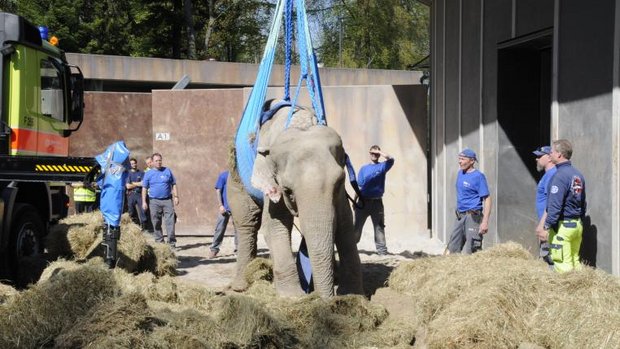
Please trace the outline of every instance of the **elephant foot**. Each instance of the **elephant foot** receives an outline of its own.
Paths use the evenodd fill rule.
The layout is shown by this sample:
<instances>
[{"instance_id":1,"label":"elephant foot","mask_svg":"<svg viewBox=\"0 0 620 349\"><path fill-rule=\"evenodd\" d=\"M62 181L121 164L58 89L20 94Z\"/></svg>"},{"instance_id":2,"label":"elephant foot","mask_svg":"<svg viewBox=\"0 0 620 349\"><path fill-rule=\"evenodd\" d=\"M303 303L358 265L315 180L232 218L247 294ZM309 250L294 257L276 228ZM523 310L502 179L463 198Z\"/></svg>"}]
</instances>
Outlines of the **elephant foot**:
<instances>
[{"instance_id":1,"label":"elephant foot","mask_svg":"<svg viewBox=\"0 0 620 349\"><path fill-rule=\"evenodd\" d=\"M236 277L232 282L229 287L234 291L237 292L242 292L246 291L249 287L249 283L242 277Z\"/></svg>"},{"instance_id":2,"label":"elephant foot","mask_svg":"<svg viewBox=\"0 0 620 349\"><path fill-rule=\"evenodd\" d=\"M294 285L296 284L288 284L284 285L276 285L276 290L277 294L281 297L288 297L297 298L302 296L306 294L305 293L301 288L300 284Z\"/></svg>"}]
</instances>

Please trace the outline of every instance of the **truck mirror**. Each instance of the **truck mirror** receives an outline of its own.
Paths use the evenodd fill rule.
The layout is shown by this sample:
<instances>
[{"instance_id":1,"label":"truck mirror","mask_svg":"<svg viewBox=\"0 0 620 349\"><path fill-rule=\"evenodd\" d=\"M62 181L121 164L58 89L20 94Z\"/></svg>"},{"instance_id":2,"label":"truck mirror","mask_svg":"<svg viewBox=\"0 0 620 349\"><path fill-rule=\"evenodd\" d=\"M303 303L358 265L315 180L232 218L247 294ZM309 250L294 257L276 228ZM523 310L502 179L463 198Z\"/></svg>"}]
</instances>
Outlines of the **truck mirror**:
<instances>
[{"instance_id":1,"label":"truck mirror","mask_svg":"<svg viewBox=\"0 0 620 349\"><path fill-rule=\"evenodd\" d=\"M66 65L67 67L66 71L68 76L69 86L68 91L68 98L67 98L69 107L68 114L68 120L69 124L77 122L77 126L63 132L63 137L68 137L73 132L78 130L82 124L84 113L84 77L79 67L72 65Z\"/></svg>"},{"instance_id":2,"label":"truck mirror","mask_svg":"<svg viewBox=\"0 0 620 349\"><path fill-rule=\"evenodd\" d=\"M70 107L70 122L83 122L83 116L84 102L83 98L84 92L84 81L83 76L80 71L79 73L71 73L70 80L71 81L70 98L71 102Z\"/></svg>"}]
</instances>

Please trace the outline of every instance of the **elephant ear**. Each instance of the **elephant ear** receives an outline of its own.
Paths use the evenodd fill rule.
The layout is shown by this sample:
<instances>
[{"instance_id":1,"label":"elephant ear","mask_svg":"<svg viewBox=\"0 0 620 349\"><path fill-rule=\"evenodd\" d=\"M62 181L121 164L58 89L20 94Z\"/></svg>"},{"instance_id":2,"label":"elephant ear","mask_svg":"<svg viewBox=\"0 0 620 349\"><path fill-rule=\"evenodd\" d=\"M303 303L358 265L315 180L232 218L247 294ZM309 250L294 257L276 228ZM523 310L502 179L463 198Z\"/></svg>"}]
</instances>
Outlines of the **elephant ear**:
<instances>
[{"instance_id":1,"label":"elephant ear","mask_svg":"<svg viewBox=\"0 0 620 349\"><path fill-rule=\"evenodd\" d=\"M272 202L276 203L280 201L282 194L280 187L277 184L275 178L275 165L269 155L269 148L265 147L259 147L255 161L251 181L252 186L262 191L266 195L267 195Z\"/></svg>"}]
</instances>

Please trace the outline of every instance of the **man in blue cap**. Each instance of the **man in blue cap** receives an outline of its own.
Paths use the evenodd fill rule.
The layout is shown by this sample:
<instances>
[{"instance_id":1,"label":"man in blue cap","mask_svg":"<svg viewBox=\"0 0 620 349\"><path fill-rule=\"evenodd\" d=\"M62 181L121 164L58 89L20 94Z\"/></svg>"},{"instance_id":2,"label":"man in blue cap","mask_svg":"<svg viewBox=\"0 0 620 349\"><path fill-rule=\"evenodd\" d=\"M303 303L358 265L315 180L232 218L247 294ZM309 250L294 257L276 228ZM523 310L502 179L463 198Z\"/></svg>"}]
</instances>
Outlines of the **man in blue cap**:
<instances>
[{"instance_id":1,"label":"man in blue cap","mask_svg":"<svg viewBox=\"0 0 620 349\"><path fill-rule=\"evenodd\" d=\"M482 249L482 243L483 235L488 232L488 225L491 209L491 200L485 175L473 167L477 159L476 154L473 150L466 148L461 151L458 155L459 170L456 183L457 195L457 199L456 222L449 240L446 253L460 253L471 254Z\"/></svg>"},{"instance_id":2,"label":"man in blue cap","mask_svg":"<svg viewBox=\"0 0 620 349\"><path fill-rule=\"evenodd\" d=\"M546 216L546 207L547 203L549 182L556 172L555 164L551 160L550 154L551 152L551 146L543 146L532 152L536 157L537 170L540 172L545 171L545 173L538 183L536 194L536 210L538 218L538 224L537 229L541 229L543 227ZM545 240L540 240L540 245L539 256L550 265L554 265L549 255L549 243Z\"/></svg>"}]
</instances>

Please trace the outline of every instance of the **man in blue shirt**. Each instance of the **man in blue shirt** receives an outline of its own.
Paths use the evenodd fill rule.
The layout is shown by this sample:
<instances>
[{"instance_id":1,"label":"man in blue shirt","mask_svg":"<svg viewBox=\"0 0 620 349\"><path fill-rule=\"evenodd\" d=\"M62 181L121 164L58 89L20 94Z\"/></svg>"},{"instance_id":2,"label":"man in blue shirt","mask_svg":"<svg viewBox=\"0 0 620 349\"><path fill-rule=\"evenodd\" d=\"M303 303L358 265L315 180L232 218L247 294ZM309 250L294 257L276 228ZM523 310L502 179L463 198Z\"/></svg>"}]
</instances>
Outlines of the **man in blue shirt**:
<instances>
[{"instance_id":1,"label":"man in blue shirt","mask_svg":"<svg viewBox=\"0 0 620 349\"><path fill-rule=\"evenodd\" d=\"M363 227L369 215L370 215L374 228L374 236L377 253L380 255L388 255L385 236L384 227L384 208L382 198L384 193L386 173L390 170L394 163L394 158L382 151L378 145L374 145L370 147L369 152L371 163L364 165L360 170L357 178L362 198L357 203L363 202L363 206L359 207L355 204L355 224L354 233L359 243ZM386 158L385 162L379 162L380 157Z\"/></svg>"},{"instance_id":2,"label":"man in blue shirt","mask_svg":"<svg viewBox=\"0 0 620 349\"><path fill-rule=\"evenodd\" d=\"M156 152L152 157L152 169L145 173L142 185L142 206L144 210L149 209L154 231L155 242L164 242L164 238L162 232L162 216L168 238L168 242L173 248L176 247L175 226L175 215L174 206L179 204L176 182L176 180L169 168L162 166L162 155ZM148 208L147 205L147 192L148 194Z\"/></svg>"},{"instance_id":3,"label":"man in blue shirt","mask_svg":"<svg viewBox=\"0 0 620 349\"><path fill-rule=\"evenodd\" d=\"M538 183L536 194L536 210L538 218L538 225L537 229L544 224L548 193L548 186L550 179L556 174L556 168L550 157L551 150L551 146L543 146L532 152L536 157L537 169L540 173L544 169L545 173ZM551 265L553 264L549 254L549 245L547 241L542 241L541 239L540 244L539 256L546 262Z\"/></svg>"},{"instance_id":4,"label":"man in blue shirt","mask_svg":"<svg viewBox=\"0 0 620 349\"><path fill-rule=\"evenodd\" d=\"M486 178L483 173L475 169L474 165L477 160L476 154L473 150L466 148L460 152L458 156L459 170L456 183L457 199L456 221L447 246L446 253L458 253L463 252L468 255L476 252L482 248L483 235L488 232L488 221L490 216L491 206L491 201Z\"/></svg>"},{"instance_id":5,"label":"man in blue shirt","mask_svg":"<svg viewBox=\"0 0 620 349\"><path fill-rule=\"evenodd\" d=\"M209 259L215 258L218 254L220 250L220 246L223 240L224 236L231 213L227 198L227 181L229 173L227 170L220 173L220 174L215 185L219 206L219 210L212 243L210 247L210 252L208 256ZM237 241L237 232L235 228L234 234L235 238L235 251L236 253ZM234 229L234 222L233 227Z\"/></svg>"},{"instance_id":6,"label":"man in blue shirt","mask_svg":"<svg viewBox=\"0 0 620 349\"><path fill-rule=\"evenodd\" d=\"M127 192L127 202L128 212L133 221L139 224L143 230L146 228L147 218L142 206L142 198L141 194L142 188L142 180L145 173L138 169L136 158L130 158L130 165L131 167L129 172L126 186Z\"/></svg>"},{"instance_id":7,"label":"man in blue shirt","mask_svg":"<svg viewBox=\"0 0 620 349\"><path fill-rule=\"evenodd\" d=\"M562 139L553 142L550 156L552 162L556 165L557 171L550 181L546 211L546 216L543 226L537 229L537 234L540 240L546 240L550 242L550 254L554 264L554 269L560 273L581 268L579 253L581 245L583 229L582 220L586 212L586 189L585 178L577 169L573 167L570 160L573 151L571 143L567 140Z\"/></svg>"}]
</instances>

